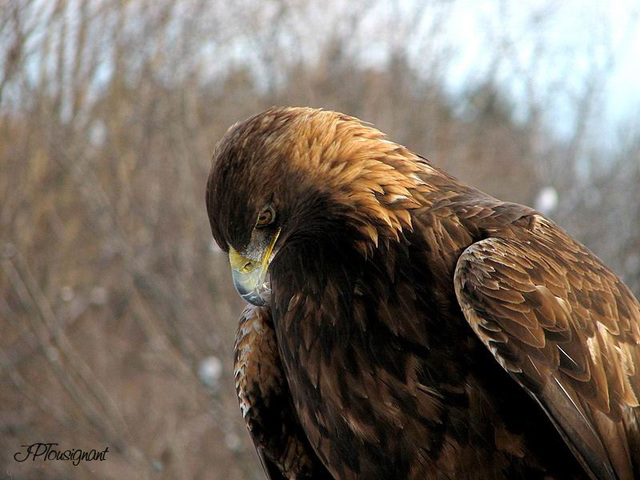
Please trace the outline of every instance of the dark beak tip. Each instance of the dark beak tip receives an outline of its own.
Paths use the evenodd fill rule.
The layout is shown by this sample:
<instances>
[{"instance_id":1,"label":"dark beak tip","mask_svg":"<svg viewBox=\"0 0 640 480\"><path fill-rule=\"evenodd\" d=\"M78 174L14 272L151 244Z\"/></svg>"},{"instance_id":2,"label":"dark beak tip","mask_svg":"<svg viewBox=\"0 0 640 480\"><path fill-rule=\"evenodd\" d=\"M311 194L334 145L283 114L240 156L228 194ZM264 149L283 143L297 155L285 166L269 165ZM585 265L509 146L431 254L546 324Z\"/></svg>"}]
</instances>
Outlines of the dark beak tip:
<instances>
[{"instance_id":1,"label":"dark beak tip","mask_svg":"<svg viewBox=\"0 0 640 480\"><path fill-rule=\"evenodd\" d=\"M265 306L267 303L265 299L258 295L254 293L247 293L249 294L242 295L241 294L242 298L252 305L260 307Z\"/></svg>"},{"instance_id":2,"label":"dark beak tip","mask_svg":"<svg viewBox=\"0 0 640 480\"><path fill-rule=\"evenodd\" d=\"M241 297L246 301L251 304L258 307L265 306L267 303L266 299L253 290L248 290L244 285L239 282L234 281L234 285L236 290Z\"/></svg>"}]
</instances>

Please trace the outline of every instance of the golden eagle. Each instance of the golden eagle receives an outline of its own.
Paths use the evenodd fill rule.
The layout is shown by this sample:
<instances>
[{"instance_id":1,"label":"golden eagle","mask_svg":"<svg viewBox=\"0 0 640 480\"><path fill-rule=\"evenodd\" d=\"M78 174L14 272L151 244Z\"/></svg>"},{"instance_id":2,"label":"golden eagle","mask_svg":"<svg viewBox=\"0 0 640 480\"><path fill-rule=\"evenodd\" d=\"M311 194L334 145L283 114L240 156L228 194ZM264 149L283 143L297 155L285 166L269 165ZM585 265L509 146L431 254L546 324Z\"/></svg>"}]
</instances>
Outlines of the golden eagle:
<instances>
[{"instance_id":1,"label":"golden eagle","mask_svg":"<svg viewBox=\"0 0 640 480\"><path fill-rule=\"evenodd\" d=\"M241 315L235 346L235 380L242 413L270 479L575 479L626 480L640 477L640 305L627 287L595 256L546 217L526 206L500 201L456 179L363 122L340 113L306 108L272 108L231 127L217 147L207 189L207 207L214 239L229 256L236 289L250 304Z\"/></svg>"}]
</instances>

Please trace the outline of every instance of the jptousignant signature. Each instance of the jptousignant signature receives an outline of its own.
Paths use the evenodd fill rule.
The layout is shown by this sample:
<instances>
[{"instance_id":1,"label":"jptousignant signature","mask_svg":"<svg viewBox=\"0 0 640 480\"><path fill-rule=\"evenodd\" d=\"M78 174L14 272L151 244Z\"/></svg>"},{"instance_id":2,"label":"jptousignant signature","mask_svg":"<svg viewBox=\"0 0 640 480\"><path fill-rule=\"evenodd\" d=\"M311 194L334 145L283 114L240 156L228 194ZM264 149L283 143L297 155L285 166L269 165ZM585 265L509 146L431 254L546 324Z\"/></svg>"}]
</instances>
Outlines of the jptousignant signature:
<instances>
[{"instance_id":1,"label":"jptousignant signature","mask_svg":"<svg viewBox=\"0 0 640 480\"><path fill-rule=\"evenodd\" d=\"M75 449L60 450L55 448L60 444L56 443L46 443L38 442L30 445L20 445L24 450L14 454L14 460L18 462L24 462L30 458L34 461L38 460L45 461L71 461L74 466L78 466L81 461L102 461L106 460L106 455L109 451L108 447L100 451L93 449L89 450Z\"/></svg>"}]
</instances>

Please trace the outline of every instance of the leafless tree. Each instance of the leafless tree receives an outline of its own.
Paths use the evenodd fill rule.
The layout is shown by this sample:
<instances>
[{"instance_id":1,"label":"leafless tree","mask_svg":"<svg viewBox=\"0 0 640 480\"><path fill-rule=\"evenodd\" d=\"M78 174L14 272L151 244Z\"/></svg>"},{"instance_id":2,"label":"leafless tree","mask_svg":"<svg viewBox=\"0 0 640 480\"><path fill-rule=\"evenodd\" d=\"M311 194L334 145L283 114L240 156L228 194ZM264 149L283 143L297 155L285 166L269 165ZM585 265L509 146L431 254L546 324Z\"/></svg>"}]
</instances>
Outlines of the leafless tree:
<instances>
[{"instance_id":1,"label":"leafless tree","mask_svg":"<svg viewBox=\"0 0 640 480\"><path fill-rule=\"evenodd\" d=\"M444 168L505 199L533 203L540 188L549 185L561 190L561 205L554 213L640 290L639 129L634 124L609 165L581 180L576 164L597 152L587 133L601 97L597 94L612 64L596 67L573 100L577 120L568 141L555 138L547 118L559 86L540 87L535 75L550 46L543 34L535 41L539 63L519 64L508 32L492 31L487 56L496 65L509 64L526 85L524 97L514 98L490 68L471 79L461 93L448 92L446 76L455 53L447 41L452 32L446 27L456 2L345 1L305 2L294 0L239 1L5 0L0 11L0 324L0 373L4 387L0 393L0 470L20 478L185 478L232 479L263 478L237 409L230 366L235 321L242 305L229 284L227 260L212 242L204 207L204 191L213 145L230 124L274 104L303 104L336 109L364 118ZM21 444L55 441L63 448L110 448L108 460L71 468L67 462L49 462L42 469L13 459ZM531 30L556 17L554 9L531 12ZM517 101L526 102L527 114L518 114Z\"/></svg>"}]
</instances>

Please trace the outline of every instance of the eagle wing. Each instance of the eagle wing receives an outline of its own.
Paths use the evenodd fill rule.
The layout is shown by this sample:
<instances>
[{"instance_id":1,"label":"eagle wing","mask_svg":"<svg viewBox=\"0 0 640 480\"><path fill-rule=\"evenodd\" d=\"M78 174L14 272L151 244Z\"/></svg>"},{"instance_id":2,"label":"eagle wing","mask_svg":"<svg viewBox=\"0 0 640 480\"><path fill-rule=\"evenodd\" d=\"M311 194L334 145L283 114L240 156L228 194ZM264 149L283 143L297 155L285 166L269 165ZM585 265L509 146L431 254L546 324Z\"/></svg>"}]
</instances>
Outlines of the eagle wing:
<instances>
[{"instance_id":1,"label":"eagle wing","mask_svg":"<svg viewBox=\"0 0 640 480\"><path fill-rule=\"evenodd\" d=\"M238 325L234 350L234 371L236 390L243 417L253 441L264 470L269 480L283 480L287 479L306 480L328 480L332 478L315 454L302 430L293 406L288 384L285 377L278 351L271 313L269 307L257 307L248 305L242 313Z\"/></svg>"},{"instance_id":2,"label":"eagle wing","mask_svg":"<svg viewBox=\"0 0 640 480\"><path fill-rule=\"evenodd\" d=\"M535 214L529 226L491 234L492 236L469 246L458 260L455 272L455 292L465 317L474 331L504 369L538 401L581 463L594 479L640 479L640 305L626 286L585 247L577 243L552 222Z\"/></svg>"}]
</instances>

